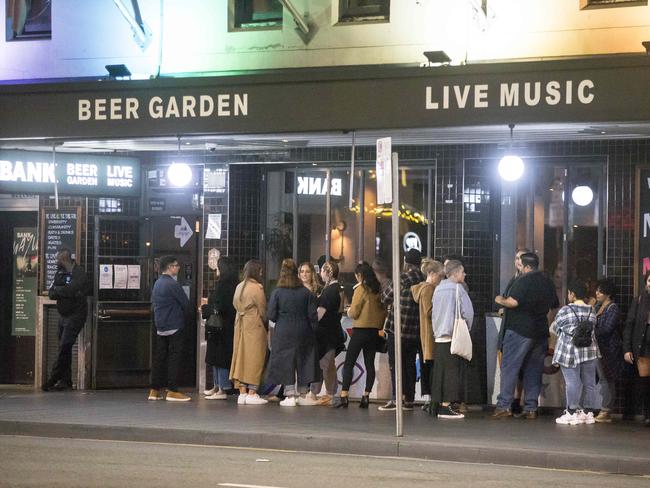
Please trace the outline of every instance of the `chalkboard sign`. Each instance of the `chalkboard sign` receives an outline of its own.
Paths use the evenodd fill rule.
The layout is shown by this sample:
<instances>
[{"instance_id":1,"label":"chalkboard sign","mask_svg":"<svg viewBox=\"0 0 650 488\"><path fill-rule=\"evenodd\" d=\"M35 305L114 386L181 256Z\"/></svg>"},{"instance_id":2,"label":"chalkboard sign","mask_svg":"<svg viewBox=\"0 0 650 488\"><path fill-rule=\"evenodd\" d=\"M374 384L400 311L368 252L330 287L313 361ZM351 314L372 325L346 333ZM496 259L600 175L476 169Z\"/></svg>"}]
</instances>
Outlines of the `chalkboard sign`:
<instances>
[{"instance_id":1,"label":"chalkboard sign","mask_svg":"<svg viewBox=\"0 0 650 488\"><path fill-rule=\"evenodd\" d=\"M73 254L73 259L77 259L79 253L80 233L80 208L72 209L46 210L42 213L41 227L42 249L42 284L41 289L44 294L47 294L47 290L53 281L57 269L56 256L57 252L63 247L70 249Z\"/></svg>"}]
</instances>

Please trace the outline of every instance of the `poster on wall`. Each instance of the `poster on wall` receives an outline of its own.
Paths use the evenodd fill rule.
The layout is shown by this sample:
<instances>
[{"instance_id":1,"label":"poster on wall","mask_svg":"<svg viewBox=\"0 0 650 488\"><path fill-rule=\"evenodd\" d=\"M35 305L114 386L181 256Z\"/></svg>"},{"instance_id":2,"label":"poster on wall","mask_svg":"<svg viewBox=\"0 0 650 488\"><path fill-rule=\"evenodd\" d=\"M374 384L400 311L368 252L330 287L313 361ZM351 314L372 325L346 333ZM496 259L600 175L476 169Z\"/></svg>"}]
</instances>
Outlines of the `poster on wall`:
<instances>
[{"instance_id":1,"label":"poster on wall","mask_svg":"<svg viewBox=\"0 0 650 488\"><path fill-rule=\"evenodd\" d=\"M18 227L14 229L13 242L13 257L12 308L12 336L35 336L36 303L38 276L38 259L37 228L28 228Z\"/></svg>"},{"instance_id":2,"label":"poster on wall","mask_svg":"<svg viewBox=\"0 0 650 488\"><path fill-rule=\"evenodd\" d=\"M650 166L638 166L636 173L636 193L635 240L634 244L635 254L634 293L636 296L643 287L643 277L650 268Z\"/></svg>"},{"instance_id":3,"label":"poster on wall","mask_svg":"<svg viewBox=\"0 0 650 488\"><path fill-rule=\"evenodd\" d=\"M56 254L62 248L66 248L71 251L73 259L77 260L79 251L79 242L80 208L70 209L48 210L42 213L41 222L41 233L42 265L43 269L41 271L42 283L41 290L45 295L52 282L57 270Z\"/></svg>"}]
</instances>

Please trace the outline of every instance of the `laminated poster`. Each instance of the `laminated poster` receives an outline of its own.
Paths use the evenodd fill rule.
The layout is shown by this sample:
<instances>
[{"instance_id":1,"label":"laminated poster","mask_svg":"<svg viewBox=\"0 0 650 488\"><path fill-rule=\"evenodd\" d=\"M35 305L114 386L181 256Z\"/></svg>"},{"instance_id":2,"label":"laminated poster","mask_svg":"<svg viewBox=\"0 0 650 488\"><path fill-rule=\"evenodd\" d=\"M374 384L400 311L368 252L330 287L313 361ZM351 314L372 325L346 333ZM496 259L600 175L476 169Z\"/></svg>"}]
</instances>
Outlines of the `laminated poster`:
<instances>
[{"instance_id":1,"label":"laminated poster","mask_svg":"<svg viewBox=\"0 0 650 488\"><path fill-rule=\"evenodd\" d=\"M141 269L140 265L128 265L128 289L140 289L141 275Z\"/></svg>"},{"instance_id":2,"label":"laminated poster","mask_svg":"<svg viewBox=\"0 0 650 488\"><path fill-rule=\"evenodd\" d=\"M114 283L113 287L116 289L127 289L127 265L119 265L115 264L114 267Z\"/></svg>"},{"instance_id":3,"label":"laminated poster","mask_svg":"<svg viewBox=\"0 0 650 488\"><path fill-rule=\"evenodd\" d=\"M99 289L113 289L113 265L105 264L100 264L99 269L100 273L99 278Z\"/></svg>"}]
</instances>

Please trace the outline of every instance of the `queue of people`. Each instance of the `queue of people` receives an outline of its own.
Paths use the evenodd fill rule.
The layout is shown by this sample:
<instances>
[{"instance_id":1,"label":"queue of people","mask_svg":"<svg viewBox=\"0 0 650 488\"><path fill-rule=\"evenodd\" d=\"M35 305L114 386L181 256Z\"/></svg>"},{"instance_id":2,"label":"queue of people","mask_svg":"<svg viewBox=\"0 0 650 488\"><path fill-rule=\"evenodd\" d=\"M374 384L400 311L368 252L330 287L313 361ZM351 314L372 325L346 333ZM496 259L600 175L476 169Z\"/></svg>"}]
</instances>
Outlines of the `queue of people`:
<instances>
[{"instance_id":1,"label":"queue of people","mask_svg":"<svg viewBox=\"0 0 650 488\"><path fill-rule=\"evenodd\" d=\"M375 380L375 357L378 351L388 352L393 397L379 411L396 410L394 309L399 306L401 317L401 332L403 397L399 400L406 411L414 408L417 355L420 359L420 376L423 410L441 419L464 419L466 361L454 351L453 341L459 320L471 331L474 311L465 280L465 270L461 260L447 259L444 265L411 249L406 253L400 279L400 295L397 302L384 263L359 263L354 270L356 283L349 309L344 312L344 297L338 281L339 270L336 261L323 262L319 275L309 262L297 266L292 259L283 259L276 287L267 304L262 282L262 265L254 259L245 264L242 281L237 283L237 271L228 257L221 257L217 266L217 280L203 312L206 323L206 362L213 370L214 387L203 392L207 400L224 400L233 387L239 390L238 405L262 405L270 400L260 395L264 384L280 386L277 396L282 407L325 405L348 409L350 388L357 359L361 353L366 371L365 385L358 407L369 408L369 399ZM550 333L557 337L551 364L560 370L566 385L565 412L555 420L560 425L572 425L611 422L616 389L625 362L636 365L645 406L646 424L650 424L650 335L647 331L650 313L650 272L646 275L645 288L632 304L623 335L619 328L620 312L615 300L616 290L611 280L598 281L595 300L589 298L586 285L576 280L567 287L566 305L560 309L554 283L539 268L539 257L528 250L519 250L514 258L517 272L495 303L504 309L500 340L500 390L493 418L521 417L536 420ZM174 257L160 259L162 275L152 290L157 331L150 400L165 398L171 401L189 401L190 397L177 391L175 381L179 358L178 333L182 327L180 318L188 306L187 298L173 278L178 266ZM336 356L346 348L346 334L340 325L343 312L353 321L344 363L340 392L335 362ZM523 408L516 409L523 395Z\"/></svg>"}]
</instances>

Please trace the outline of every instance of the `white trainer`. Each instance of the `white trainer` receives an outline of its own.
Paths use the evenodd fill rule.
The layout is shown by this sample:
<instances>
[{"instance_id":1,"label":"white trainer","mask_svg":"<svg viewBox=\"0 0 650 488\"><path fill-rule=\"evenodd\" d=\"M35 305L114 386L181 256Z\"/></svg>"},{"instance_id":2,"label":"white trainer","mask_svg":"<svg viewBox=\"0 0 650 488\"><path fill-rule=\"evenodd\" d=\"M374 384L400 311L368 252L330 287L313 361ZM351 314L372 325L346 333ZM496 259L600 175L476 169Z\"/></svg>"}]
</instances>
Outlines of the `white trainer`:
<instances>
[{"instance_id":1,"label":"white trainer","mask_svg":"<svg viewBox=\"0 0 650 488\"><path fill-rule=\"evenodd\" d=\"M594 417L593 412L589 412L585 414L584 424L593 424L596 422Z\"/></svg>"},{"instance_id":2,"label":"white trainer","mask_svg":"<svg viewBox=\"0 0 650 488\"><path fill-rule=\"evenodd\" d=\"M247 396L248 396L246 393L242 394L240 393L239 397L238 395L237 404L240 405L244 405L246 404Z\"/></svg>"},{"instance_id":3,"label":"white trainer","mask_svg":"<svg viewBox=\"0 0 650 488\"><path fill-rule=\"evenodd\" d=\"M300 396L296 401L298 406L314 406L319 404L318 398L314 395L310 393L309 393L304 396Z\"/></svg>"},{"instance_id":4,"label":"white trainer","mask_svg":"<svg viewBox=\"0 0 650 488\"><path fill-rule=\"evenodd\" d=\"M577 425L581 424L586 423L587 416L582 409L578 409L575 413L575 418L569 423L572 425Z\"/></svg>"},{"instance_id":5,"label":"white trainer","mask_svg":"<svg viewBox=\"0 0 650 488\"><path fill-rule=\"evenodd\" d=\"M220 390L218 391L217 391L212 394L205 397L206 400L226 400L227 398L227 394L221 390Z\"/></svg>"},{"instance_id":6,"label":"white trainer","mask_svg":"<svg viewBox=\"0 0 650 488\"><path fill-rule=\"evenodd\" d=\"M261 405L266 404L269 402L267 400L262 398L256 393L257 394L248 394L246 398L246 405Z\"/></svg>"},{"instance_id":7,"label":"white trainer","mask_svg":"<svg viewBox=\"0 0 650 488\"><path fill-rule=\"evenodd\" d=\"M565 410L562 416L559 417L555 419L556 424L571 425L576 425L573 423L576 419L576 413L572 414L567 411L569 410Z\"/></svg>"},{"instance_id":8,"label":"white trainer","mask_svg":"<svg viewBox=\"0 0 650 488\"><path fill-rule=\"evenodd\" d=\"M204 390L203 394L206 396L208 396L212 395L218 391L218 388L216 387L214 387L211 389Z\"/></svg>"},{"instance_id":9,"label":"white trainer","mask_svg":"<svg viewBox=\"0 0 650 488\"><path fill-rule=\"evenodd\" d=\"M297 406L296 398L293 396L287 396L284 400L280 401L280 406L287 407L293 407Z\"/></svg>"}]
</instances>

